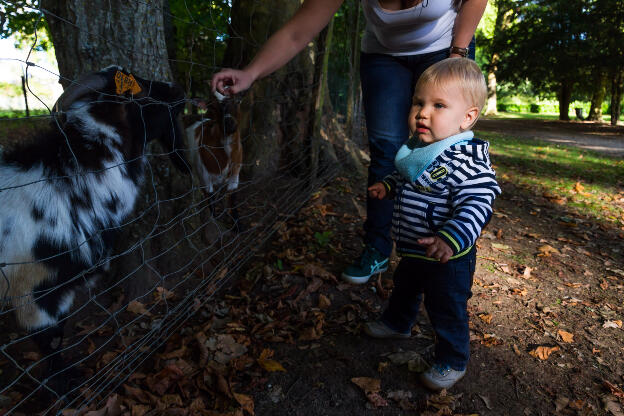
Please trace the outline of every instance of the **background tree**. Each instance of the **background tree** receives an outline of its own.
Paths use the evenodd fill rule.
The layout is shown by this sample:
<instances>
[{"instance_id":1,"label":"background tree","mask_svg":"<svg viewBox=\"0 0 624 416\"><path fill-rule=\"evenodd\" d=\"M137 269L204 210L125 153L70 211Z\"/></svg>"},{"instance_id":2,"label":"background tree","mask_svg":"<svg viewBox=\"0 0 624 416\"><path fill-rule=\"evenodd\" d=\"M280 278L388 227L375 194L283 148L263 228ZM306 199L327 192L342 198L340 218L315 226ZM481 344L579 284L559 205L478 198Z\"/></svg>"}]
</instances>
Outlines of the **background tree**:
<instances>
[{"instance_id":1,"label":"background tree","mask_svg":"<svg viewBox=\"0 0 624 416\"><path fill-rule=\"evenodd\" d=\"M485 115L492 115L497 114L497 78L498 68L501 57L501 50L506 48L504 34L514 22L515 14L514 2L510 0L496 0L488 2L487 8L476 32L477 56L477 60L480 66L485 70L488 89L488 95Z\"/></svg>"},{"instance_id":2,"label":"background tree","mask_svg":"<svg viewBox=\"0 0 624 416\"><path fill-rule=\"evenodd\" d=\"M163 19L163 5L165 0L157 0L150 2L129 2L121 0L112 0L105 2L97 2L74 0L41 0L41 9L47 20L52 41L54 45L62 83L64 87L82 74L114 64L122 66L145 78L172 81L172 74L168 60Z\"/></svg>"},{"instance_id":3,"label":"background tree","mask_svg":"<svg viewBox=\"0 0 624 416\"><path fill-rule=\"evenodd\" d=\"M500 50L505 52L500 61L501 74L507 82L521 83L528 79L538 94L547 95L555 91L559 102L559 120L569 120L568 112L575 84L586 77L588 70L586 56L588 46L586 28L586 23L590 15L582 0L538 0L516 3L515 23L506 30Z\"/></svg>"}]
</instances>

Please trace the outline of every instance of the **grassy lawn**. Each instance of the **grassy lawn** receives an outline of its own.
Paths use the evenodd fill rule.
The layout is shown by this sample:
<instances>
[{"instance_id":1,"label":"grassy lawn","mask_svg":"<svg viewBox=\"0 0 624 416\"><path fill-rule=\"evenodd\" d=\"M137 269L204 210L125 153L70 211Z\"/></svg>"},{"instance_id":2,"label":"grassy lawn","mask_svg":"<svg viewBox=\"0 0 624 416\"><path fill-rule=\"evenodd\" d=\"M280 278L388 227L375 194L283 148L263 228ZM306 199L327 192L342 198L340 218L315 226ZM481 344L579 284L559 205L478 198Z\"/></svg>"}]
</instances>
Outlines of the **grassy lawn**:
<instances>
[{"instance_id":1,"label":"grassy lawn","mask_svg":"<svg viewBox=\"0 0 624 416\"><path fill-rule=\"evenodd\" d=\"M524 140L480 131L479 135L490 142L493 163L500 179L530 190L537 196L542 196L555 203L566 206L573 211L581 215L586 215L615 224L619 227L624 226L624 160L581 149L532 140Z\"/></svg>"}]
</instances>

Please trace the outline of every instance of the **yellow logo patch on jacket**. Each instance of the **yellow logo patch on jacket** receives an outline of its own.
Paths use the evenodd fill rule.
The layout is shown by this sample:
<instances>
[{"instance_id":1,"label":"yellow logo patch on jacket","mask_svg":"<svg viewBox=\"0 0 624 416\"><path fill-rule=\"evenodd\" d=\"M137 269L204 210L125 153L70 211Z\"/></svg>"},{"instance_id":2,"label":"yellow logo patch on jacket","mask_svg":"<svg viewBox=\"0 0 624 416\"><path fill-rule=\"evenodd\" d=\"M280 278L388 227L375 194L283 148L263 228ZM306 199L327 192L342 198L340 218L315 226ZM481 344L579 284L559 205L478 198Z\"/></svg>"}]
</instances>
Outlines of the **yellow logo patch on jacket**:
<instances>
[{"instance_id":1,"label":"yellow logo patch on jacket","mask_svg":"<svg viewBox=\"0 0 624 416\"><path fill-rule=\"evenodd\" d=\"M434 170L430 173L430 176L433 181L437 181L447 176L448 172L447 168L444 166L440 166Z\"/></svg>"}]
</instances>

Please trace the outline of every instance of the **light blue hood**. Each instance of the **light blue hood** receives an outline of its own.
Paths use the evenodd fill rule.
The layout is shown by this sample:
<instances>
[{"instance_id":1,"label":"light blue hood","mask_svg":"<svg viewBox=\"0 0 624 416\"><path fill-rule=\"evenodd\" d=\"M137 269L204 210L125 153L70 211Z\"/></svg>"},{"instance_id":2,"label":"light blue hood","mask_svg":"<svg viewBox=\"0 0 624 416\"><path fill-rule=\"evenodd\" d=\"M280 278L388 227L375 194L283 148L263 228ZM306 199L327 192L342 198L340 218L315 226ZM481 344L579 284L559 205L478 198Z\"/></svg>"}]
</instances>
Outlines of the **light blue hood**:
<instances>
[{"instance_id":1,"label":"light blue hood","mask_svg":"<svg viewBox=\"0 0 624 416\"><path fill-rule=\"evenodd\" d=\"M437 142L426 145L414 138L412 138L400 148L395 158L395 166L399 173L408 181L414 182L423 174L426 169L439 155L452 146L461 142L467 142L474 137L473 131L466 131Z\"/></svg>"}]
</instances>

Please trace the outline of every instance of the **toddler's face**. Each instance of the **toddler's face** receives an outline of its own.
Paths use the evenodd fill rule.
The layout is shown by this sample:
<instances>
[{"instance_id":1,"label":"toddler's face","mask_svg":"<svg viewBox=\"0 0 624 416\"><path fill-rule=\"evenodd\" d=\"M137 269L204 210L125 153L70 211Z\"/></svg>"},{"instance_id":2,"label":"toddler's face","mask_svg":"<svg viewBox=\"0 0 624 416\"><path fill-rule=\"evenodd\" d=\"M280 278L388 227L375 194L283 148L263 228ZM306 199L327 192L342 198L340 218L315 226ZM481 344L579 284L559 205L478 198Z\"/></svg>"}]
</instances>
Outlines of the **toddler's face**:
<instances>
[{"instance_id":1,"label":"toddler's face","mask_svg":"<svg viewBox=\"0 0 624 416\"><path fill-rule=\"evenodd\" d=\"M479 114L478 109L470 105L464 97L459 87L452 82L442 88L431 84L420 86L415 92L408 122L411 134L417 133L420 140L425 143L433 143L444 139L468 129Z\"/></svg>"}]
</instances>

